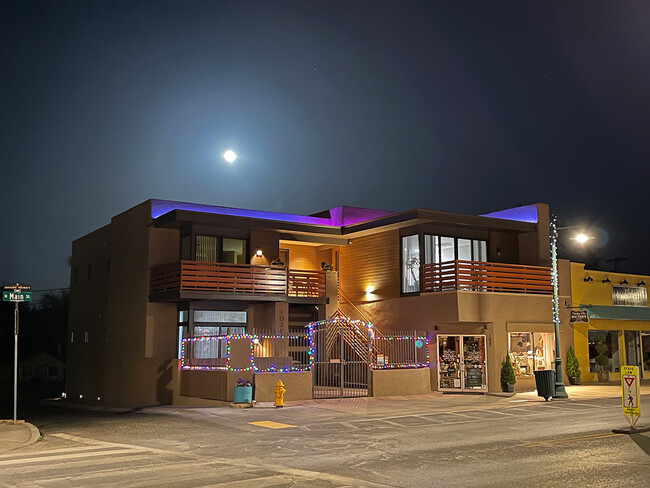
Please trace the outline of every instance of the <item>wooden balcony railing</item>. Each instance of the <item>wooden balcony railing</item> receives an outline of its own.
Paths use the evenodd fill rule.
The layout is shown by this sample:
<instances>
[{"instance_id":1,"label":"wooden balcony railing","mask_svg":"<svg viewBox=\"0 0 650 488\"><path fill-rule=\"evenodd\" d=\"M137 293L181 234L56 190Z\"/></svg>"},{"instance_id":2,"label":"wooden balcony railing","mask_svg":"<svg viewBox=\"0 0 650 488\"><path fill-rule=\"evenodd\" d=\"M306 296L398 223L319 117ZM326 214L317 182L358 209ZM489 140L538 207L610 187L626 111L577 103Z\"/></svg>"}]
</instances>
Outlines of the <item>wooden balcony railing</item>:
<instances>
[{"instance_id":1,"label":"wooden balcony railing","mask_svg":"<svg viewBox=\"0 0 650 488\"><path fill-rule=\"evenodd\" d=\"M288 270L282 267L190 261L184 260L152 268L150 272L150 294L164 293L173 290L210 291L222 293L245 293L275 295L283 295L293 297L325 297L325 272L321 271L297 270Z\"/></svg>"},{"instance_id":2,"label":"wooden balcony railing","mask_svg":"<svg viewBox=\"0 0 650 488\"><path fill-rule=\"evenodd\" d=\"M550 268L545 267L498 263L456 260L441 263L425 264L423 268L423 291L427 292L451 290L465 290L495 292L505 292L543 294L551 294L552 290Z\"/></svg>"}]
</instances>

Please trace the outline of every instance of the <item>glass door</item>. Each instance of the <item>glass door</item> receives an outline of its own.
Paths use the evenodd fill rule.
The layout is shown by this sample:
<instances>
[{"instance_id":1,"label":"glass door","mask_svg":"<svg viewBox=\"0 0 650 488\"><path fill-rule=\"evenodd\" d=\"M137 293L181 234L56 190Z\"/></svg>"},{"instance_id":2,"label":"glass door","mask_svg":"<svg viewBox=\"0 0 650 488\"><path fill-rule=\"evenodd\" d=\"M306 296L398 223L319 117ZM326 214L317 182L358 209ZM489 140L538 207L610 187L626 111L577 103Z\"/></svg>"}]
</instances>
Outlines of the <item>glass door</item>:
<instances>
[{"instance_id":1,"label":"glass door","mask_svg":"<svg viewBox=\"0 0 650 488\"><path fill-rule=\"evenodd\" d=\"M439 391L476 391L487 390L487 367L485 341L485 335L438 335L438 364Z\"/></svg>"},{"instance_id":2,"label":"glass door","mask_svg":"<svg viewBox=\"0 0 650 488\"><path fill-rule=\"evenodd\" d=\"M629 366L638 366L640 374L642 372L640 340L638 331L624 331L626 364Z\"/></svg>"}]
</instances>

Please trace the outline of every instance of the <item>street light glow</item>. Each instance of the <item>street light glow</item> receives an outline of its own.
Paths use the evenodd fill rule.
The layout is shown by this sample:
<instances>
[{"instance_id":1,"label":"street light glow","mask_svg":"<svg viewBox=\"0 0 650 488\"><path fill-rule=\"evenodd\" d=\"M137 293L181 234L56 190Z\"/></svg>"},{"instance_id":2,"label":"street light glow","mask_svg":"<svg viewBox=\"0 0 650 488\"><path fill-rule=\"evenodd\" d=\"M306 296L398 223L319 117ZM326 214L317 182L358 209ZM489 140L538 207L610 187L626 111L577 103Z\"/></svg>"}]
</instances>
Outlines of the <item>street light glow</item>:
<instances>
[{"instance_id":1,"label":"street light glow","mask_svg":"<svg viewBox=\"0 0 650 488\"><path fill-rule=\"evenodd\" d=\"M237 158L237 154L232 150L228 149L223 154L224 159L229 163L233 163L236 159Z\"/></svg>"},{"instance_id":2,"label":"street light glow","mask_svg":"<svg viewBox=\"0 0 650 488\"><path fill-rule=\"evenodd\" d=\"M583 233L578 233L574 238L578 243L583 244L587 242L587 241L591 239L592 238L588 236Z\"/></svg>"}]
</instances>

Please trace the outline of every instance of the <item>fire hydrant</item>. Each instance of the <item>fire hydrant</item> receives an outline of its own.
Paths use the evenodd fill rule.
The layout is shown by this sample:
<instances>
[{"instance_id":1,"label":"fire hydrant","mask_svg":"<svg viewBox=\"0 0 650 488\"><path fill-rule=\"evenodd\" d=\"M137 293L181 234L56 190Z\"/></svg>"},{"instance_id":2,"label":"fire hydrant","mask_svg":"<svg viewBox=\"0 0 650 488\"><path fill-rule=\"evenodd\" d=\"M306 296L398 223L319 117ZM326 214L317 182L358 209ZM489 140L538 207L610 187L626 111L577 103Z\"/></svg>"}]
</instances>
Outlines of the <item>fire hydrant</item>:
<instances>
[{"instance_id":1,"label":"fire hydrant","mask_svg":"<svg viewBox=\"0 0 650 488\"><path fill-rule=\"evenodd\" d=\"M286 391L286 390L282 381L278 380L277 382L274 390L276 399L274 405L276 408L280 408L284 406L283 398Z\"/></svg>"}]
</instances>

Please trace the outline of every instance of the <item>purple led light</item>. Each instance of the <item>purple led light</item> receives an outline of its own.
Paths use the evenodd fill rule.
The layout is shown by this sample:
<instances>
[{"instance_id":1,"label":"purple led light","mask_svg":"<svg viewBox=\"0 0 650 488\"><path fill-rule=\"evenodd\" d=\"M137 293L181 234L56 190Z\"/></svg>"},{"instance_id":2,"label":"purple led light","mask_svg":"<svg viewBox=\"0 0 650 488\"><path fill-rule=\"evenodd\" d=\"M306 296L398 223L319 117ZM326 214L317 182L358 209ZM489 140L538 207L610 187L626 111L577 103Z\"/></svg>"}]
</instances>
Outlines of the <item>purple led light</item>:
<instances>
[{"instance_id":1,"label":"purple led light","mask_svg":"<svg viewBox=\"0 0 650 488\"><path fill-rule=\"evenodd\" d=\"M151 217L154 219L173 210L181 210L258 219L285 222L299 223L332 227L337 227L356 224L391 214L393 212L352 207L337 207L330 210L330 218L319 217L273 212L225 207L174 201L151 199Z\"/></svg>"},{"instance_id":2,"label":"purple led light","mask_svg":"<svg viewBox=\"0 0 650 488\"><path fill-rule=\"evenodd\" d=\"M538 221L537 205L533 204L529 205L512 208L490 213L481 215L481 216L508 220L510 220L533 223L537 223Z\"/></svg>"}]
</instances>

